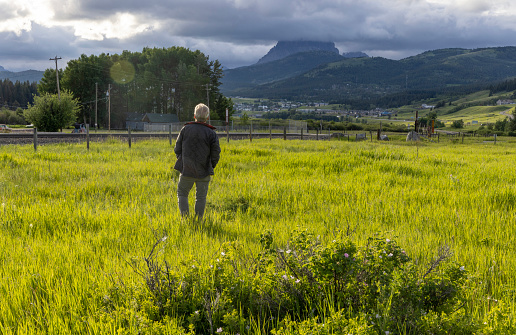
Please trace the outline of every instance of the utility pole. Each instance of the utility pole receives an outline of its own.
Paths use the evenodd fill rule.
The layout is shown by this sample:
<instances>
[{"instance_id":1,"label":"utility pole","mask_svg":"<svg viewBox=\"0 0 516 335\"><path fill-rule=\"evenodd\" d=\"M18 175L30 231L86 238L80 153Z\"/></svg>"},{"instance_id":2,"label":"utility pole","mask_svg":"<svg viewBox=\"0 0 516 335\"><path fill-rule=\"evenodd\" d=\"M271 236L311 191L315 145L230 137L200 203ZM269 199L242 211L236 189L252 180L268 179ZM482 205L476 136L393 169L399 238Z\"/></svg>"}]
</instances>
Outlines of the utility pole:
<instances>
[{"instance_id":1,"label":"utility pole","mask_svg":"<svg viewBox=\"0 0 516 335\"><path fill-rule=\"evenodd\" d=\"M208 82L206 85L207 101L207 105L209 108L209 92L210 90Z\"/></svg>"},{"instance_id":2,"label":"utility pole","mask_svg":"<svg viewBox=\"0 0 516 335\"><path fill-rule=\"evenodd\" d=\"M110 92L111 88L111 84L109 84L108 89L107 96L108 94L108 129L110 132L111 126L111 120L110 103L110 99L111 97Z\"/></svg>"},{"instance_id":3,"label":"utility pole","mask_svg":"<svg viewBox=\"0 0 516 335\"><path fill-rule=\"evenodd\" d=\"M95 131L97 131L98 125L97 121L98 111L98 84L96 81L95 86L96 95L95 106Z\"/></svg>"},{"instance_id":4,"label":"utility pole","mask_svg":"<svg viewBox=\"0 0 516 335\"><path fill-rule=\"evenodd\" d=\"M209 109L209 93L210 89L209 87L209 83L207 83L206 85L207 101L207 105ZM211 124L211 118L212 117L208 116L208 123Z\"/></svg>"},{"instance_id":5,"label":"utility pole","mask_svg":"<svg viewBox=\"0 0 516 335\"><path fill-rule=\"evenodd\" d=\"M57 57L57 55L56 54L55 58L51 58L48 60L54 60L56 65L56 75L57 83L58 99L60 102L60 93L59 78L58 69L58 65L57 61L60 59L62 59L61 57Z\"/></svg>"}]
</instances>

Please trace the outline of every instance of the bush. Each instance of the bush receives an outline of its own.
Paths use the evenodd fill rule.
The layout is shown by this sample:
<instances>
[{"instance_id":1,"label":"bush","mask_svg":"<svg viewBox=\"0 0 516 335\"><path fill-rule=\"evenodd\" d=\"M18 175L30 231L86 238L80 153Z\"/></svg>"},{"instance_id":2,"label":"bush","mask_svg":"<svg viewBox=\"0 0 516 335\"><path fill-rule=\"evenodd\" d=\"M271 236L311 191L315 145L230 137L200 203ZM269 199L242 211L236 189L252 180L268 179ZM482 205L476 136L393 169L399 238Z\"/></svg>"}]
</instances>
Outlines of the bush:
<instances>
[{"instance_id":1,"label":"bush","mask_svg":"<svg viewBox=\"0 0 516 335\"><path fill-rule=\"evenodd\" d=\"M453 128L460 129L464 127L464 122L461 118L461 120L457 120L453 121L451 127Z\"/></svg>"},{"instance_id":2,"label":"bush","mask_svg":"<svg viewBox=\"0 0 516 335\"><path fill-rule=\"evenodd\" d=\"M41 96L34 96L34 104L29 106L29 107L24 113L25 119L33 124L39 131L55 132L68 126L75 122L77 114L79 110L79 105L77 100L73 98L71 94L66 91L62 91L60 101L57 95L45 94Z\"/></svg>"},{"instance_id":3,"label":"bush","mask_svg":"<svg viewBox=\"0 0 516 335\"><path fill-rule=\"evenodd\" d=\"M470 334L483 328L462 310L464 291L469 283L467 272L457 264L448 262L451 252L444 245L424 271L414 265L404 250L395 242L379 235L369 238L365 246L357 246L343 233L325 245L309 231L297 230L290 241L282 248L274 247L273 235L269 231L261 235L262 251L256 255L245 254L244 249L238 242L224 244L218 256L210 264L202 265L192 259L173 269L165 262L158 262L154 253L157 245L166 242L166 238L159 240L141 264L133 260L134 269L143 276L145 285L122 292L118 289L104 298L106 312L123 318L126 313L134 323L134 311L120 314L120 306L132 306L137 312L141 329L156 329L174 318L179 321L178 327L193 333L231 333L314 334L356 333L365 334L441 334L445 328L454 333Z\"/></svg>"}]
</instances>

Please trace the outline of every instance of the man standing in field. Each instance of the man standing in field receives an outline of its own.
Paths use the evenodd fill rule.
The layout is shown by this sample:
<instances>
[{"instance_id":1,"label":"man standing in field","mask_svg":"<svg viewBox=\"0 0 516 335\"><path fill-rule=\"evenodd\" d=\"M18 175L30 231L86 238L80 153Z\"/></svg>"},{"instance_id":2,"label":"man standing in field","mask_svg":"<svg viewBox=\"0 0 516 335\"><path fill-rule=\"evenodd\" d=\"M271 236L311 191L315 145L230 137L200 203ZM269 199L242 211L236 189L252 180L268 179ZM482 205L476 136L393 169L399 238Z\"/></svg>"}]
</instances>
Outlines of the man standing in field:
<instances>
[{"instance_id":1,"label":"man standing in field","mask_svg":"<svg viewBox=\"0 0 516 335\"><path fill-rule=\"evenodd\" d=\"M209 116L209 108L203 104L199 104L195 107L194 114L195 122L188 122L181 130L176 141L174 151L178 159L173 167L181 173L179 179L177 191L179 210L183 216L189 214L188 195L194 184L196 185L195 215L201 220L204 214L209 184L211 177L214 173L214 169L219 160L221 150L216 132L214 127L206 123Z\"/></svg>"}]
</instances>

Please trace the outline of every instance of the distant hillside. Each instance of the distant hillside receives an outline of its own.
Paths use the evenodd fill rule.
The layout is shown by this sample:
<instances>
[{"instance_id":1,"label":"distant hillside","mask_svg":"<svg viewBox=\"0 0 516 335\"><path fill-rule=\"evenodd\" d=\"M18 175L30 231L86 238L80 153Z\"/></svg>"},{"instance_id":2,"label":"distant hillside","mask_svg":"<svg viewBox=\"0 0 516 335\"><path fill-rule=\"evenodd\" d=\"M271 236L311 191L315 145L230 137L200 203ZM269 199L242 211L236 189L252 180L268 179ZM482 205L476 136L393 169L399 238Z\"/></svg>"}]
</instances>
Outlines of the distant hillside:
<instances>
[{"instance_id":1,"label":"distant hillside","mask_svg":"<svg viewBox=\"0 0 516 335\"><path fill-rule=\"evenodd\" d=\"M253 97L303 99L345 100L350 98L357 99L368 99L411 90L440 90L468 85L493 83L516 76L516 47L498 47L500 48L464 49L445 49L430 51L400 60L391 60L379 57L342 59L338 61L320 65L302 74L240 90L238 94L242 96Z\"/></svg>"},{"instance_id":2,"label":"distant hillside","mask_svg":"<svg viewBox=\"0 0 516 335\"><path fill-rule=\"evenodd\" d=\"M42 79L44 71L31 70L16 72L7 71L2 67L0 65L0 80L8 79L13 82L20 81L20 82L24 82L28 81L32 83L33 82L38 82Z\"/></svg>"},{"instance_id":3,"label":"distant hillside","mask_svg":"<svg viewBox=\"0 0 516 335\"><path fill-rule=\"evenodd\" d=\"M311 51L294 54L279 60L228 70L224 71L224 76L222 80L223 84L221 88L223 92L231 92L237 95L239 90L248 89L257 85L274 82L303 74L319 65L342 60L344 57L335 52L323 51Z\"/></svg>"},{"instance_id":4,"label":"distant hillside","mask_svg":"<svg viewBox=\"0 0 516 335\"><path fill-rule=\"evenodd\" d=\"M303 52L316 51L322 51L331 52L339 54L339 50L335 46L334 42L307 41L279 41L268 53L259 60L257 64L261 64L274 61L279 60L292 55Z\"/></svg>"}]
</instances>

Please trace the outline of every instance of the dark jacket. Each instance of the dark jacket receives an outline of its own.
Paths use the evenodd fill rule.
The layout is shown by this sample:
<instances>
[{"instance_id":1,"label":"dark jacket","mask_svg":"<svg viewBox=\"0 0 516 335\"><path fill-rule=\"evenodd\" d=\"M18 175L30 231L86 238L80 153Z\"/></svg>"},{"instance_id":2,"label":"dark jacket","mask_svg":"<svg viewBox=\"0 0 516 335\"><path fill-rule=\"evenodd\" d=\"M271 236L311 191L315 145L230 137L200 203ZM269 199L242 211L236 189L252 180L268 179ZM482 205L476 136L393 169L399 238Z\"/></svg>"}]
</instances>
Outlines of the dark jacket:
<instances>
[{"instance_id":1,"label":"dark jacket","mask_svg":"<svg viewBox=\"0 0 516 335\"><path fill-rule=\"evenodd\" d=\"M174 168L179 171L186 177L203 178L214 174L214 169L219 160L221 151L218 138L214 127L208 124L201 122L188 122L181 130L177 138L174 150L177 158Z\"/></svg>"}]
</instances>

